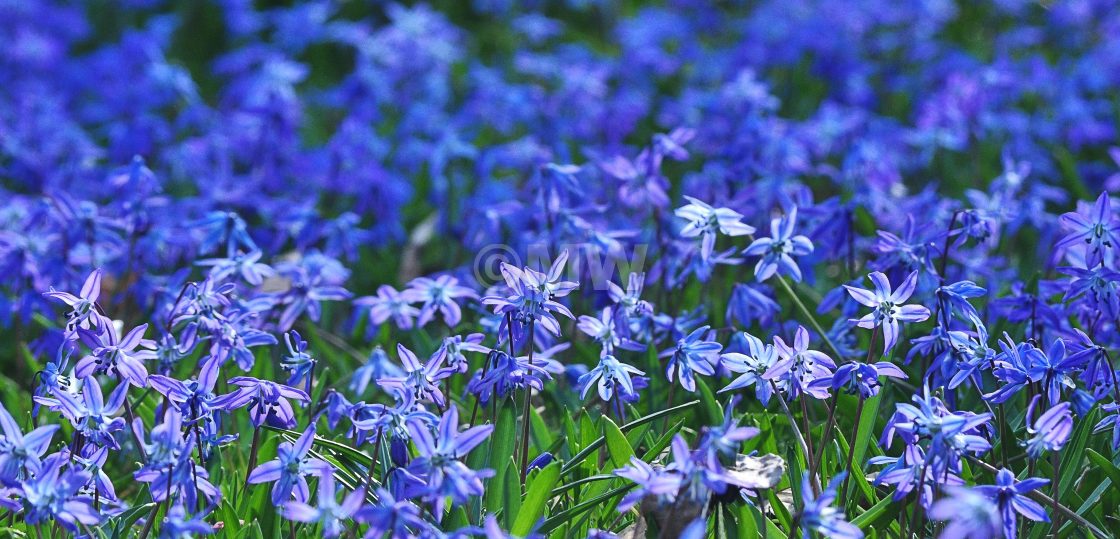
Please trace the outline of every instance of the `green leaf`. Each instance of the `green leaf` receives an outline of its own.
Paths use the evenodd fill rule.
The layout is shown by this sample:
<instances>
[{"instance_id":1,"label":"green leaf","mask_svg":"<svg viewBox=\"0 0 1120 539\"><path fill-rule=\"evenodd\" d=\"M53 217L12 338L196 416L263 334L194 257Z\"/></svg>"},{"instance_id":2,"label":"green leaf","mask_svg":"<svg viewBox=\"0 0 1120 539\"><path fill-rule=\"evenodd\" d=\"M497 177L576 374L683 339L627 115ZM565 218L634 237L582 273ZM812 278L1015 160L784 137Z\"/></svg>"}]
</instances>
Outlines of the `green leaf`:
<instances>
[{"instance_id":1,"label":"green leaf","mask_svg":"<svg viewBox=\"0 0 1120 539\"><path fill-rule=\"evenodd\" d=\"M1082 460L1085 456L1085 449L1091 433L1096 423L1097 409L1093 408L1078 424L1070 441L1064 449L1060 467L1059 488L1059 500L1064 500L1072 488L1076 479L1081 475L1080 471Z\"/></svg>"},{"instance_id":2,"label":"green leaf","mask_svg":"<svg viewBox=\"0 0 1120 539\"><path fill-rule=\"evenodd\" d=\"M892 497L885 497L869 509L860 514L851 520L851 523L864 530L872 530L885 518L893 517L896 513L901 504L893 503Z\"/></svg>"},{"instance_id":3,"label":"green leaf","mask_svg":"<svg viewBox=\"0 0 1120 539\"><path fill-rule=\"evenodd\" d=\"M559 463L554 462L536 474L528 486L527 492L514 522L510 530L512 535L522 537L528 536L536 522L543 516L553 489L560 478L560 467Z\"/></svg>"},{"instance_id":4,"label":"green leaf","mask_svg":"<svg viewBox=\"0 0 1120 539\"><path fill-rule=\"evenodd\" d=\"M716 400L715 395L704 380L697 378L696 383L700 396L703 412L704 410L704 424L709 425L717 425L721 423L723 419L723 410Z\"/></svg>"},{"instance_id":5,"label":"green leaf","mask_svg":"<svg viewBox=\"0 0 1120 539\"><path fill-rule=\"evenodd\" d=\"M634 484L629 484L617 488L580 503L566 510L552 516L545 521L537 532L545 535L564 523L612 498L623 494L634 487Z\"/></svg>"},{"instance_id":6,"label":"green leaf","mask_svg":"<svg viewBox=\"0 0 1120 539\"><path fill-rule=\"evenodd\" d=\"M497 423L487 443L488 450L484 451L479 448L471 453L472 463L472 468L490 468L495 470L495 475L486 481L487 486L484 497L484 506L494 510L505 507L505 484L508 465L506 459L513 455L516 436L516 415L513 406L509 406L507 401L503 400L499 405ZM520 497L519 489L515 496ZM518 470L515 475L519 474Z\"/></svg>"},{"instance_id":7,"label":"green leaf","mask_svg":"<svg viewBox=\"0 0 1120 539\"><path fill-rule=\"evenodd\" d=\"M866 456L868 447L876 435L875 424L878 417L880 407L883 394L880 393L864 401L863 408L859 418L859 428L858 439L851 441L855 451L852 460L853 469L862 469Z\"/></svg>"},{"instance_id":8,"label":"green leaf","mask_svg":"<svg viewBox=\"0 0 1120 539\"><path fill-rule=\"evenodd\" d=\"M1108 459L1096 451L1090 448L1086 450L1086 455L1092 464L1096 467L1110 479L1113 486L1120 488L1120 469Z\"/></svg>"},{"instance_id":9,"label":"green leaf","mask_svg":"<svg viewBox=\"0 0 1120 539\"><path fill-rule=\"evenodd\" d=\"M502 520L504 527L510 528L521 509L521 500L520 467L518 466L514 457L510 456L504 472L502 476L502 482L494 484L498 487L493 489L502 491L501 498L504 503L500 506L493 506L487 505L487 507L502 507Z\"/></svg>"},{"instance_id":10,"label":"green leaf","mask_svg":"<svg viewBox=\"0 0 1120 539\"><path fill-rule=\"evenodd\" d=\"M737 517L739 534L737 535L741 539L756 539L764 535L760 530L762 526L766 526L766 536L770 538L785 539L787 536L779 527L761 513L758 508L750 504L744 503L739 504Z\"/></svg>"},{"instance_id":11,"label":"green leaf","mask_svg":"<svg viewBox=\"0 0 1120 539\"><path fill-rule=\"evenodd\" d=\"M630 458L635 456L635 453L627 439L615 422L608 417L604 416L602 421L603 425L603 434L606 442L608 453L615 468L621 468L629 464Z\"/></svg>"},{"instance_id":12,"label":"green leaf","mask_svg":"<svg viewBox=\"0 0 1120 539\"><path fill-rule=\"evenodd\" d=\"M694 400L687 403L669 408L643 417L621 426L620 430L624 432L676 412L690 408L701 402L698 400ZM565 463L561 470L561 474L566 474L584 461L594 451L600 447L605 443L605 438L601 437L588 444L569 461Z\"/></svg>"}]
</instances>

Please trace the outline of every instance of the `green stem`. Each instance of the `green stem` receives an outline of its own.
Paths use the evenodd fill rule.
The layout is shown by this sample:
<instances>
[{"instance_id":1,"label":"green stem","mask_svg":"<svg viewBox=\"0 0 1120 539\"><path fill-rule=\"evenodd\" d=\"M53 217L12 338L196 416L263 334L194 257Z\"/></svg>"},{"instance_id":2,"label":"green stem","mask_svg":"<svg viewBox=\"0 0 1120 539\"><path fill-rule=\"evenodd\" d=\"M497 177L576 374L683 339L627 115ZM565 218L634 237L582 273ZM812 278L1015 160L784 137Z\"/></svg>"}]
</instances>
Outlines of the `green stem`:
<instances>
[{"instance_id":1,"label":"green stem","mask_svg":"<svg viewBox=\"0 0 1120 539\"><path fill-rule=\"evenodd\" d=\"M844 363L844 356L839 350L805 304L802 301L798 295L791 287L781 275L774 276L783 289L799 309L804 317L808 319L809 323L825 342L835 355L838 364Z\"/></svg>"}]
</instances>

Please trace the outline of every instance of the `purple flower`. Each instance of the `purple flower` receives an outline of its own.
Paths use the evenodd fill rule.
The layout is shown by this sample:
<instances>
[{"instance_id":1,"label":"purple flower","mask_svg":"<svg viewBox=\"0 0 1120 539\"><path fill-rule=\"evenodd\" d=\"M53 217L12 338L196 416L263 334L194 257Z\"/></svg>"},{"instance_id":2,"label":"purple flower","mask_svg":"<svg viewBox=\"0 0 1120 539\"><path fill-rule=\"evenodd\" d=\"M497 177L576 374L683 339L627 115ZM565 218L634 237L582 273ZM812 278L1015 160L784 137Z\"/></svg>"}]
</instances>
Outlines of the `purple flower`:
<instances>
[{"instance_id":1,"label":"purple flower","mask_svg":"<svg viewBox=\"0 0 1120 539\"><path fill-rule=\"evenodd\" d=\"M636 457L631 457L629 466L614 470L613 474L636 483L637 487L622 498L618 505L618 512L627 512L646 496L655 496L659 503L672 503L680 491L682 484L681 476L662 467L656 468Z\"/></svg>"},{"instance_id":2,"label":"purple flower","mask_svg":"<svg viewBox=\"0 0 1120 539\"><path fill-rule=\"evenodd\" d=\"M53 520L76 535L81 532L80 525L91 526L100 523L98 511L94 509L92 498L80 491L92 478L88 472L71 467L63 468L69 461L60 454L56 454L53 458L49 458L33 477L22 482L20 494L23 500L24 512L21 518L29 525L39 525Z\"/></svg>"},{"instance_id":3,"label":"purple flower","mask_svg":"<svg viewBox=\"0 0 1120 539\"><path fill-rule=\"evenodd\" d=\"M455 327L461 321L461 310L456 300L460 298L478 298L477 293L469 288L459 285L459 280L449 275L442 275L434 279L426 277L415 278L409 285L408 293L418 301L422 302L418 316L417 325L422 327L432 320L437 311L441 314L448 327Z\"/></svg>"},{"instance_id":4,"label":"purple flower","mask_svg":"<svg viewBox=\"0 0 1120 539\"><path fill-rule=\"evenodd\" d=\"M369 528L366 535L370 537L410 537L430 528L430 524L422 517L420 508L408 500L398 500L386 489L377 489L376 493L377 503L363 506L353 516L356 521L368 524Z\"/></svg>"},{"instance_id":5,"label":"purple flower","mask_svg":"<svg viewBox=\"0 0 1120 539\"><path fill-rule=\"evenodd\" d=\"M241 407L248 406L251 420L256 427L266 424L282 428L292 428L296 423L293 409L288 400L309 401L308 395L301 390L269 381L250 377L234 377L227 382L231 385L238 386L237 390L219 397L213 401L212 407L229 411Z\"/></svg>"},{"instance_id":6,"label":"purple flower","mask_svg":"<svg viewBox=\"0 0 1120 539\"><path fill-rule=\"evenodd\" d=\"M622 332L616 327L614 314L615 310L610 307L604 307L599 318L585 315L580 315L577 327L601 345L601 355L608 355L613 354L616 347L634 351L640 351L645 350L645 346L622 336Z\"/></svg>"},{"instance_id":7,"label":"purple flower","mask_svg":"<svg viewBox=\"0 0 1120 539\"><path fill-rule=\"evenodd\" d=\"M833 360L821 352L809 349L809 333L804 327L798 326L792 347L788 345L778 336L774 336L774 347L778 358L761 377L766 380L772 381L778 389L786 394L788 400L793 400L803 393L818 399L829 398L828 385L822 386L813 382L823 379L831 379L836 366Z\"/></svg>"},{"instance_id":8,"label":"purple flower","mask_svg":"<svg viewBox=\"0 0 1120 539\"><path fill-rule=\"evenodd\" d=\"M631 375L644 375L644 372L634 367L619 361L613 356L608 354L600 357L599 363L595 368L580 376L578 380L580 387L580 398L585 399L592 386L597 384L599 397L610 403L617 389L622 397L637 395Z\"/></svg>"},{"instance_id":9,"label":"purple flower","mask_svg":"<svg viewBox=\"0 0 1120 539\"><path fill-rule=\"evenodd\" d=\"M287 501L280 510L285 519L322 526L322 536L328 538L338 537L346 529L344 522L350 519L358 512L365 498L365 489L354 490L346 496L340 505L337 501L337 493L333 474L327 472L319 480L318 491L316 501L318 507L313 507L302 501Z\"/></svg>"},{"instance_id":10,"label":"purple flower","mask_svg":"<svg viewBox=\"0 0 1120 539\"><path fill-rule=\"evenodd\" d=\"M377 290L377 296L366 296L358 298L352 303L356 306L360 306L368 309L371 324L379 325L391 319L398 328L405 330L412 329L416 317L420 315L420 310L411 304L419 300L410 289L400 293L390 285L381 285Z\"/></svg>"},{"instance_id":11,"label":"purple flower","mask_svg":"<svg viewBox=\"0 0 1120 539\"><path fill-rule=\"evenodd\" d=\"M885 340L884 352L891 350L897 341L899 334L899 322L920 322L929 318L930 312L926 307L919 305L902 305L913 294L917 281L917 272L911 272L898 289L892 292L890 283L885 275L877 271L869 274L875 288L874 292L851 286L843 285L857 302L874 309L872 313L868 314L857 320L852 320L865 329L881 326Z\"/></svg>"},{"instance_id":12,"label":"purple flower","mask_svg":"<svg viewBox=\"0 0 1120 539\"><path fill-rule=\"evenodd\" d=\"M281 360L281 369L291 372L286 384L292 386L298 385L302 379L307 378L305 391L310 392L314 374L314 370L317 360L307 353L308 344L297 331L293 330L285 334L285 342L290 354Z\"/></svg>"},{"instance_id":13,"label":"purple flower","mask_svg":"<svg viewBox=\"0 0 1120 539\"><path fill-rule=\"evenodd\" d=\"M511 357L506 353L498 350L491 350L486 359L490 365L484 377L480 372L468 383L468 390L473 394L477 395L481 402L489 402L494 395L501 397L519 389L529 387L539 391L543 389L544 381L551 379L551 374L544 368L548 362L537 357L530 363L527 356Z\"/></svg>"},{"instance_id":14,"label":"purple flower","mask_svg":"<svg viewBox=\"0 0 1120 539\"><path fill-rule=\"evenodd\" d=\"M1016 512L1034 522L1050 522L1045 510L1040 504L1028 498L1028 493L1049 483L1048 479L1032 478L1016 481L1014 473L1004 468L997 473L995 485L986 485L974 487L975 491L988 497L994 501L998 507L1005 539L1015 539L1017 535Z\"/></svg>"},{"instance_id":15,"label":"purple flower","mask_svg":"<svg viewBox=\"0 0 1120 539\"><path fill-rule=\"evenodd\" d=\"M1105 251L1114 249L1117 241L1117 235L1120 231L1120 223L1114 217L1111 209L1109 193L1102 192L1092 209L1084 214L1076 212L1069 212L1062 215L1060 219L1063 228L1071 231L1055 245L1055 249L1062 250L1078 245L1084 244L1086 250L1085 257L1086 267L1091 268L1103 263Z\"/></svg>"},{"instance_id":16,"label":"purple flower","mask_svg":"<svg viewBox=\"0 0 1120 539\"><path fill-rule=\"evenodd\" d=\"M474 333L466 336L457 335L446 337L432 358L444 364L453 372L466 373L469 369L469 364L463 352L489 353L491 349L481 344L485 336L481 333Z\"/></svg>"},{"instance_id":17,"label":"purple flower","mask_svg":"<svg viewBox=\"0 0 1120 539\"><path fill-rule=\"evenodd\" d=\"M719 353L722 347L718 342L702 340L711 326L701 326L677 341L675 348L668 349L659 354L660 358L670 357L666 369L668 380L672 382L675 376L679 377L682 387L691 392L697 390L693 372L708 376L715 375L714 365L719 362Z\"/></svg>"},{"instance_id":18,"label":"purple flower","mask_svg":"<svg viewBox=\"0 0 1120 539\"><path fill-rule=\"evenodd\" d=\"M1087 358L1077 355L1073 355L1067 358L1063 339L1058 337L1053 340L1046 354L1032 354L1033 363L1029 367L1028 373L1032 381L1041 383L1050 404L1054 404L1060 402L1063 388L1072 390L1077 387L1073 377Z\"/></svg>"},{"instance_id":19,"label":"purple flower","mask_svg":"<svg viewBox=\"0 0 1120 539\"><path fill-rule=\"evenodd\" d=\"M998 508L987 496L971 488L952 486L946 486L944 490L947 496L936 501L929 510L929 517L934 520L948 521L939 536L940 539L998 539L1002 537L1002 522Z\"/></svg>"},{"instance_id":20,"label":"purple flower","mask_svg":"<svg viewBox=\"0 0 1120 539\"><path fill-rule=\"evenodd\" d=\"M1062 402L1053 406L1035 420L1033 414L1035 407L1042 396L1037 394L1032 400L1026 413L1027 433L1032 436L1025 442L1027 454L1032 458L1039 458L1044 451L1059 451L1070 438L1073 427L1073 420L1069 402Z\"/></svg>"},{"instance_id":21,"label":"purple flower","mask_svg":"<svg viewBox=\"0 0 1120 539\"><path fill-rule=\"evenodd\" d=\"M76 296L67 292L56 291L53 287L43 295L50 298L59 300L71 307L71 311L67 314L67 333L72 334L79 328L88 330L92 328L99 328L112 325L108 319L100 313L97 303L100 293L103 272L99 267L89 274L84 282L79 294Z\"/></svg>"},{"instance_id":22,"label":"purple flower","mask_svg":"<svg viewBox=\"0 0 1120 539\"><path fill-rule=\"evenodd\" d=\"M209 278L221 283L233 276L239 276L248 284L252 286L260 286L266 278L274 276L276 272L269 265L258 262L263 254L259 251L254 251L247 253L239 253L228 258L218 258L199 260L196 265L210 267Z\"/></svg>"},{"instance_id":23,"label":"purple flower","mask_svg":"<svg viewBox=\"0 0 1120 539\"><path fill-rule=\"evenodd\" d=\"M491 470L473 471L460 460L487 438L493 430L493 425L474 426L462 432L458 430L458 413L456 405L452 405L441 418L434 435L426 426L411 424L412 439L420 455L409 464L409 471L414 475L424 479L424 483L416 487L416 493L433 505L437 519L442 517L447 497L451 499L452 506L463 505L470 497L483 495L482 479L494 475Z\"/></svg>"},{"instance_id":24,"label":"purple flower","mask_svg":"<svg viewBox=\"0 0 1120 539\"><path fill-rule=\"evenodd\" d=\"M128 383L120 383L109 396L108 403L104 399L100 386L95 377L89 377L82 380L81 401L69 393L61 390L53 392L54 398L36 397L36 401L64 415L89 443L107 446L113 449L120 449L118 445L112 434L125 428L125 419L118 417L110 417L121 409L127 396Z\"/></svg>"},{"instance_id":25,"label":"purple flower","mask_svg":"<svg viewBox=\"0 0 1120 539\"><path fill-rule=\"evenodd\" d=\"M755 427L738 426L738 420L733 417L734 408L739 401L739 396L734 396L726 408L723 422L719 425L705 429L700 446L702 450L712 450L718 455L734 456L738 454L742 442L758 435L761 431Z\"/></svg>"},{"instance_id":26,"label":"purple flower","mask_svg":"<svg viewBox=\"0 0 1120 539\"><path fill-rule=\"evenodd\" d=\"M103 373L117 377L123 381L139 387L147 386L148 372L143 361L156 358L155 343L142 338L149 324L137 326L121 339L114 324L106 324L99 333L87 330L80 330L82 342L91 349L91 353L78 361L75 367L75 376L83 378L99 373ZM138 346L146 349L137 350Z\"/></svg>"},{"instance_id":27,"label":"purple flower","mask_svg":"<svg viewBox=\"0 0 1120 539\"><path fill-rule=\"evenodd\" d=\"M679 231L682 237L690 238L701 237L701 259L706 261L712 255L717 235L721 233L728 236L738 236L749 235L755 233L755 228L740 221L743 217L739 212L726 208L715 208L697 199L685 196L689 204L676 209L674 213L678 217L684 219L689 222Z\"/></svg>"},{"instance_id":28,"label":"purple flower","mask_svg":"<svg viewBox=\"0 0 1120 539\"><path fill-rule=\"evenodd\" d=\"M807 477L803 478L801 493L803 502L803 508L799 520L803 539L810 539L813 533L818 533L823 536L835 539L860 539L864 537L863 532L856 526L847 521L841 509L833 507L837 497L837 491L846 476L846 472L841 472L833 477L826 488L821 492L819 496L815 496L811 488Z\"/></svg>"},{"instance_id":29,"label":"purple flower","mask_svg":"<svg viewBox=\"0 0 1120 539\"><path fill-rule=\"evenodd\" d=\"M533 321L552 334L560 335L559 323L551 313L557 312L571 319L573 315L568 308L555 300L568 294L578 286L578 282L560 280L569 255L565 249L552 264L547 274L538 272L529 268L518 268L503 262L501 266L504 282L511 292L507 297L487 296L482 298L482 304L493 306L495 314L503 315L510 314L514 320L525 326ZM506 320L502 320L498 330L499 338L507 333L505 329Z\"/></svg>"},{"instance_id":30,"label":"purple flower","mask_svg":"<svg viewBox=\"0 0 1120 539\"><path fill-rule=\"evenodd\" d=\"M41 456L46 452L55 432L59 429L59 425L49 425L38 427L25 435L17 423L4 406L0 402L0 428L3 434L0 438L0 485L17 486L21 479L25 478L28 466L38 466Z\"/></svg>"},{"instance_id":31,"label":"purple flower","mask_svg":"<svg viewBox=\"0 0 1120 539\"><path fill-rule=\"evenodd\" d=\"M891 377L904 379L908 376L899 368L890 362L880 362L872 364L853 362L840 366L835 372L830 383L832 388L838 390L843 387L848 394L859 394L861 398L866 399L878 394L881 384L878 377Z\"/></svg>"},{"instance_id":32,"label":"purple flower","mask_svg":"<svg viewBox=\"0 0 1120 539\"><path fill-rule=\"evenodd\" d=\"M434 355L425 363L421 363L415 354L410 350L399 343L397 346L398 354L403 365L404 375L399 377L387 377L377 380L378 385L388 390L399 390L410 394L417 400L430 400L435 403L441 408L445 406L445 398L437 382L451 375L453 371L442 367L442 355Z\"/></svg>"},{"instance_id":33,"label":"purple flower","mask_svg":"<svg viewBox=\"0 0 1120 539\"><path fill-rule=\"evenodd\" d=\"M785 216L771 220L771 238L757 238L744 250L744 254L754 256L762 256L755 268L756 279L760 282L765 281L776 274L788 275L795 281L800 282L803 274L792 256L804 256L812 253L814 248L812 242L806 236L793 234L797 216L797 207L793 206Z\"/></svg>"},{"instance_id":34,"label":"purple flower","mask_svg":"<svg viewBox=\"0 0 1120 539\"><path fill-rule=\"evenodd\" d=\"M754 385L756 397L764 405L768 404L773 391L770 381L764 378L765 373L778 361L777 353L773 345L764 343L756 337L747 333L742 333L748 348L748 354L735 352L725 353L721 356L723 365L730 371L742 374L725 387L719 391L720 393L748 387Z\"/></svg>"},{"instance_id":35,"label":"purple flower","mask_svg":"<svg viewBox=\"0 0 1120 539\"><path fill-rule=\"evenodd\" d=\"M289 500L294 495L296 501L307 502L309 498L309 489L305 476L314 475L321 478L332 473L331 465L320 459L307 456L314 440L316 430L313 424L294 442L282 442L277 449L277 458L257 466L247 478L248 484L273 483L271 494L272 502L278 506Z\"/></svg>"}]
</instances>

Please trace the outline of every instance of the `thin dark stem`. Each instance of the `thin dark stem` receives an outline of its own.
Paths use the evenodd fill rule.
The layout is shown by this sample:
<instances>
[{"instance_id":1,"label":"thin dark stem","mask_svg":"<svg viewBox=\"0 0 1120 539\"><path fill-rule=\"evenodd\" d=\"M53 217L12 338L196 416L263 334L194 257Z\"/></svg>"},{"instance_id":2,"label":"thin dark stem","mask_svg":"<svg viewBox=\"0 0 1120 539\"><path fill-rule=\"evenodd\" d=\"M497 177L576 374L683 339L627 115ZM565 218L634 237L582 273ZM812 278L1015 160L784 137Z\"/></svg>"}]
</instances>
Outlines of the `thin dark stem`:
<instances>
[{"instance_id":1,"label":"thin dark stem","mask_svg":"<svg viewBox=\"0 0 1120 539\"><path fill-rule=\"evenodd\" d=\"M525 390L525 399L523 409L523 414L521 440L521 464L522 468L521 477L521 485L524 490L527 477L529 464L529 444L531 417L531 411L532 387L527 384ZM534 347L535 333L535 321L531 320L529 323L529 341L528 362L531 367L535 346Z\"/></svg>"},{"instance_id":2,"label":"thin dark stem","mask_svg":"<svg viewBox=\"0 0 1120 539\"><path fill-rule=\"evenodd\" d=\"M246 475L243 490L248 487L248 479L256 465L260 442L260 427L254 427L254 431L250 451L249 461L246 470Z\"/></svg>"},{"instance_id":3,"label":"thin dark stem","mask_svg":"<svg viewBox=\"0 0 1120 539\"><path fill-rule=\"evenodd\" d=\"M800 429L783 396L774 382L770 381L773 392L780 404L794 434L799 447L806 461L809 462L810 456L805 439ZM811 482L816 485L815 489L818 493L820 487L817 483L816 478L811 476ZM795 503L800 503L798 499L795 496Z\"/></svg>"},{"instance_id":4,"label":"thin dark stem","mask_svg":"<svg viewBox=\"0 0 1120 539\"><path fill-rule=\"evenodd\" d=\"M1058 451L1051 452L1051 462L1053 470L1053 478L1051 486L1051 490L1052 506L1053 510L1052 514L1051 537L1058 537L1057 533L1060 523L1060 519L1058 509L1060 466L1060 460Z\"/></svg>"},{"instance_id":5,"label":"thin dark stem","mask_svg":"<svg viewBox=\"0 0 1120 539\"><path fill-rule=\"evenodd\" d=\"M815 453L812 443L811 427L809 423L807 401L806 397L798 399L801 410L801 420L805 436L807 456L807 464L811 470L813 466L813 456ZM820 495L819 482L815 478L815 474L812 474L815 495Z\"/></svg>"},{"instance_id":6,"label":"thin dark stem","mask_svg":"<svg viewBox=\"0 0 1120 539\"><path fill-rule=\"evenodd\" d=\"M1056 500L1036 490L1032 490L1026 494L1030 498L1044 505L1049 505L1064 517L1075 522L1079 525L1086 528L1097 537L1109 537L1110 535L1101 530L1076 512L1067 507ZM970 461L976 464L988 472L994 474L998 474L999 470L986 462L974 457L968 457Z\"/></svg>"},{"instance_id":7,"label":"thin dark stem","mask_svg":"<svg viewBox=\"0 0 1120 539\"><path fill-rule=\"evenodd\" d=\"M848 500L848 486L852 473L852 468L855 449L860 430L861 418L865 402L865 399L861 396L859 399L855 415L855 422L852 437L849 441L849 450L846 462L845 469L846 475L839 492L841 493L841 500Z\"/></svg>"}]
</instances>

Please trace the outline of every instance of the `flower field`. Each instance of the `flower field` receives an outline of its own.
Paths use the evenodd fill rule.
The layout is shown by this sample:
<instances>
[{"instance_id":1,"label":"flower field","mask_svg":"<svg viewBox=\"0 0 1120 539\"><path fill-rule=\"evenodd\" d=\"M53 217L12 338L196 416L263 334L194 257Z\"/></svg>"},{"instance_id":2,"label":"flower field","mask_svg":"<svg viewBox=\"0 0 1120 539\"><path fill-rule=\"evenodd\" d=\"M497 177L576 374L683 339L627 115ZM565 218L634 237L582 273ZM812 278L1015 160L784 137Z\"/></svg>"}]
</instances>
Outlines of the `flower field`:
<instances>
[{"instance_id":1,"label":"flower field","mask_svg":"<svg viewBox=\"0 0 1120 539\"><path fill-rule=\"evenodd\" d=\"M1120 191L1120 7L1112 0L604 1L477 0L414 2L199 0L0 0L0 505L0 538L625 538L1099 538L1120 537L1120 217L1109 196Z\"/></svg>"}]
</instances>

